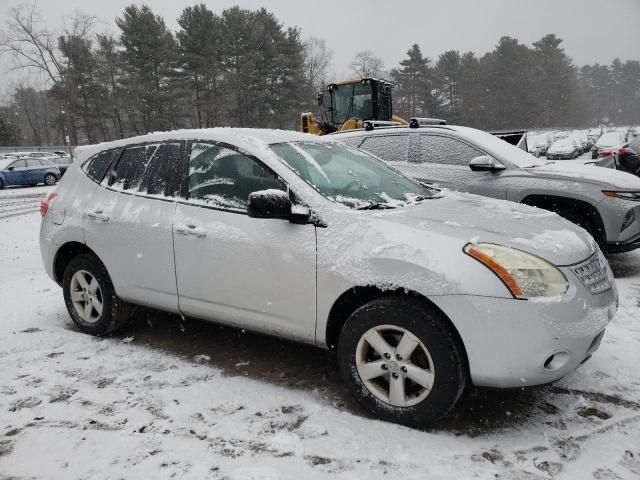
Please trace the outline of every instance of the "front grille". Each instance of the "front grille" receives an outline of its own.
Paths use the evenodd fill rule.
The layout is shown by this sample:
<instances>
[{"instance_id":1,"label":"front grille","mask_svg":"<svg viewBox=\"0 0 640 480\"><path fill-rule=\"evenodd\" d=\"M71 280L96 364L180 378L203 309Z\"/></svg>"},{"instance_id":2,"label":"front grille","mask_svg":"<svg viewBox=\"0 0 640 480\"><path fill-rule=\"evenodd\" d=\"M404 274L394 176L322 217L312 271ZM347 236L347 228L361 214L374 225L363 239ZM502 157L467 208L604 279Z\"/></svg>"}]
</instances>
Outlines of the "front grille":
<instances>
[{"instance_id":1,"label":"front grille","mask_svg":"<svg viewBox=\"0 0 640 480\"><path fill-rule=\"evenodd\" d=\"M596 294L601 293L611 288L611 283L607 276L605 268L598 255L594 255L588 262L578 267L572 268L573 271L592 294Z\"/></svg>"}]
</instances>

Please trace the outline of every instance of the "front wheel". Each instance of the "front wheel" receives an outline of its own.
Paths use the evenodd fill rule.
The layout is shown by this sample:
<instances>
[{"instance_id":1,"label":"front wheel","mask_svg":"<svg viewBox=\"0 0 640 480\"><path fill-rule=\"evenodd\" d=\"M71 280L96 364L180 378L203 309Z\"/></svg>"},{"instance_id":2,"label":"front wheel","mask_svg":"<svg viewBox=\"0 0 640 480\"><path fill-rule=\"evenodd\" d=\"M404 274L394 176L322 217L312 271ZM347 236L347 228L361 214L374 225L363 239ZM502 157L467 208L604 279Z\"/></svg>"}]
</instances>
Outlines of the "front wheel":
<instances>
[{"instance_id":1,"label":"front wheel","mask_svg":"<svg viewBox=\"0 0 640 480\"><path fill-rule=\"evenodd\" d=\"M95 256L87 254L81 254L71 260L64 271L63 280L63 295L67 309L72 319L81 331L94 335L106 335L123 326L129 315L130 307L117 296L105 267Z\"/></svg>"},{"instance_id":2,"label":"front wheel","mask_svg":"<svg viewBox=\"0 0 640 480\"><path fill-rule=\"evenodd\" d=\"M57 180L55 175L51 174L46 174L44 178L44 181L45 185L50 186L56 185L55 184Z\"/></svg>"},{"instance_id":3,"label":"front wheel","mask_svg":"<svg viewBox=\"0 0 640 480\"><path fill-rule=\"evenodd\" d=\"M443 417L455 404L462 392L467 380L467 367L464 349L455 331L443 314L419 299L394 295L374 300L357 309L348 319L342 329L338 344L338 360L341 373L351 392L363 406L381 419L413 427L425 426Z\"/></svg>"}]
</instances>

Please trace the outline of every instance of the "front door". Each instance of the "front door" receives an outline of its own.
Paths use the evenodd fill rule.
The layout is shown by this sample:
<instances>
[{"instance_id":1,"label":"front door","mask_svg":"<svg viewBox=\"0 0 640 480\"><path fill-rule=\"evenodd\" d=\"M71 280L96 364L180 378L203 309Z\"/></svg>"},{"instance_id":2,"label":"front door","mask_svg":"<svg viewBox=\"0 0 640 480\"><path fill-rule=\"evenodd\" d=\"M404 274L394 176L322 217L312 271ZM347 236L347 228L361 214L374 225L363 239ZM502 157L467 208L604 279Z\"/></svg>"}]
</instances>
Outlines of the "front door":
<instances>
[{"instance_id":1,"label":"front door","mask_svg":"<svg viewBox=\"0 0 640 480\"><path fill-rule=\"evenodd\" d=\"M311 342L315 340L316 302L316 243L315 226L294 224L287 220L250 218L247 214L248 197L251 192L269 189L288 190L283 181L258 160L231 149L211 143L194 143L191 150L188 189L185 200L178 203L173 226L177 283L180 309L184 314L226 323L268 333L280 334Z\"/></svg>"},{"instance_id":2,"label":"front door","mask_svg":"<svg viewBox=\"0 0 640 480\"><path fill-rule=\"evenodd\" d=\"M21 185L26 183L26 160L20 159L11 163L8 167L5 173L6 181L7 185Z\"/></svg>"},{"instance_id":3,"label":"front door","mask_svg":"<svg viewBox=\"0 0 640 480\"><path fill-rule=\"evenodd\" d=\"M412 176L425 183L429 183L459 191L502 199L506 199L506 181L502 171L472 171L469 166L469 162L474 158L488 154L457 138L442 134L424 134L414 137L419 144L415 146L418 153L412 158L417 164L412 169Z\"/></svg>"}]
</instances>

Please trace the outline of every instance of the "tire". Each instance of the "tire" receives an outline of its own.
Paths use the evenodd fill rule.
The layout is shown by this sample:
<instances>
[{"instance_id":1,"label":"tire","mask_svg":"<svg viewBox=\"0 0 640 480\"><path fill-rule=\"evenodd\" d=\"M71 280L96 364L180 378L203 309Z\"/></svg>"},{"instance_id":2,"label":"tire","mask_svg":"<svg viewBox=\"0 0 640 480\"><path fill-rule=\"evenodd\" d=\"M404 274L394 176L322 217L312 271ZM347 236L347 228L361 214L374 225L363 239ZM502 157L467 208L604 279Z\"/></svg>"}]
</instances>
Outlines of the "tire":
<instances>
[{"instance_id":1,"label":"tire","mask_svg":"<svg viewBox=\"0 0 640 480\"><path fill-rule=\"evenodd\" d=\"M570 208L561 208L556 213L564 218L577 225L581 227L588 232L591 236L595 236L595 234L592 222L582 213L579 210Z\"/></svg>"},{"instance_id":2,"label":"tire","mask_svg":"<svg viewBox=\"0 0 640 480\"><path fill-rule=\"evenodd\" d=\"M3 189L5 185L3 180L0 177L0 189Z\"/></svg>"},{"instance_id":3,"label":"tire","mask_svg":"<svg viewBox=\"0 0 640 480\"><path fill-rule=\"evenodd\" d=\"M66 267L63 276L63 294L65 303L70 316L79 329L85 333L99 336L106 335L120 328L127 322L131 309L130 305L119 299L116 294L106 268L94 255L82 254L73 258Z\"/></svg>"},{"instance_id":4,"label":"tire","mask_svg":"<svg viewBox=\"0 0 640 480\"><path fill-rule=\"evenodd\" d=\"M419 299L397 295L392 295L373 300L359 308L347 319L340 334L337 354L340 371L350 391L363 407L381 419L411 427L424 427L445 416L455 404L467 383L468 373L466 354L457 333L443 314ZM415 345L414 349L404 349L400 344L399 338L406 338ZM412 352L410 358L396 357L398 345L405 352ZM395 399L391 391L392 381L396 387L402 384L403 395L398 395L399 389L395 389ZM362 379L369 372L374 375L367 380ZM422 380L423 384L414 382L413 378ZM380 345L378 337L383 339L384 343ZM388 352L378 353L387 348ZM377 345L375 349L369 341ZM390 356L385 358L384 353Z\"/></svg>"},{"instance_id":5,"label":"tire","mask_svg":"<svg viewBox=\"0 0 640 480\"><path fill-rule=\"evenodd\" d=\"M45 175L44 180L45 185L50 186L54 186L57 181L57 180L56 176L50 173Z\"/></svg>"}]
</instances>

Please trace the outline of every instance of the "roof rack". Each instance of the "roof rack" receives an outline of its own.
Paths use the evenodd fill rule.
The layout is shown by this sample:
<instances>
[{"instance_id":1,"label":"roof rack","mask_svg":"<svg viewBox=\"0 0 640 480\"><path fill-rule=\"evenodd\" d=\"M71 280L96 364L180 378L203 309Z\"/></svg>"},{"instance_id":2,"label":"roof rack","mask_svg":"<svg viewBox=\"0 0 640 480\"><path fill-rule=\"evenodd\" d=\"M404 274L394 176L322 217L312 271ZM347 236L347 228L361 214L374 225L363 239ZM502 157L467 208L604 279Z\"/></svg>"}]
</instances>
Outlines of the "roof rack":
<instances>
[{"instance_id":1,"label":"roof rack","mask_svg":"<svg viewBox=\"0 0 640 480\"><path fill-rule=\"evenodd\" d=\"M442 125L447 125L447 121L443 119L426 117L412 117L409 122L409 128L417 128L421 126Z\"/></svg>"}]
</instances>

